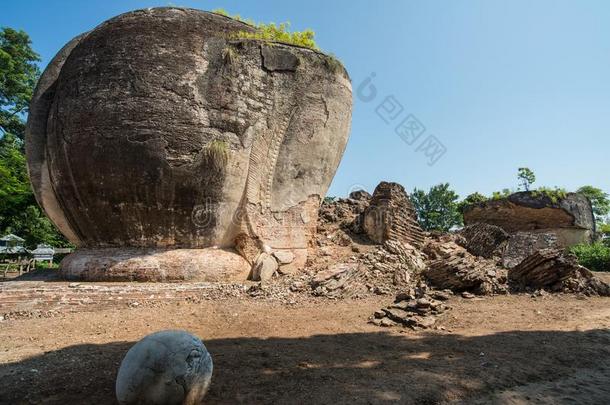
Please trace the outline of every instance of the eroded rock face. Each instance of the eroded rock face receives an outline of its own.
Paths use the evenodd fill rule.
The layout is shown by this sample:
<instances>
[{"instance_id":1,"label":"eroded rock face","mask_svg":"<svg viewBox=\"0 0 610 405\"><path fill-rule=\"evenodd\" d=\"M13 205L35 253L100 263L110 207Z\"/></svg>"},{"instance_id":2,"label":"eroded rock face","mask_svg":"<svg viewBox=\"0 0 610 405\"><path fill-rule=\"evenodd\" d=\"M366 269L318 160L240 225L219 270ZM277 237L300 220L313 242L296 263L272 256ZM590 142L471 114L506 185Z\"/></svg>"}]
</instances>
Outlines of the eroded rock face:
<instances>
[{"instance_id":1,"label":"eroded rock face","mask_svg":"<svg viewBox=\"0 0 610 405\"><path fill-rule=\"evenodd\" d=\"M219 15L190 9L162 8L136 11L120 15L73 40L60 51L43 74L32 101L28 124L26 149L31 180L38 202L68 239L79 246L98 250L93 266L101 267L113 258L105 248L131 248L151 249L233 247L236 235L245 233L273 249L304 251L315 229L318 206L332 179L347 142L351 116L351 85L345 69L322 53L299 47L234 38L238 31L253 31L254 27ZM78 273L78 269L68 268L71 275Z\"/></svg>"},{"instance_id":2,"label":"eroded rock face","mask_svg":"<svg viewBox=\"0 0 610 405\"><path fill-rule=\"evenodd\" d=\"M493 200L473 205L466 208L464 214L464 220L466 225L477 223L484 223L498 226L510 233L521 231L528 231L553 228L576 228L590 231L594 229L594 220L590 203L587 198L580 194L574 193L568 193L564 199L554 202L547 196L541 193L527 192L517 192L505 199Z\"/></svg>"},{"instance_id":3,"label":"eroded rock face","mask_svg":"<svg viewBox=\"0 0 610 405\"><path fill-rule=\"evenodd\" d=\"M484 224L496 226L511 234L502 250L502 263L504 267L511 268L516 266L525 258L539 249L552 248L564 248L585 242L590 242L595 234L595 222L590 202L585 196L575 193L568 193L565 197L554 202L547 196L541 193L531 192L519 192L511 195L506 199L488 201L467 207L464 212L464 223L469 226L477 224Z\"/></svg>"}]
</instances>

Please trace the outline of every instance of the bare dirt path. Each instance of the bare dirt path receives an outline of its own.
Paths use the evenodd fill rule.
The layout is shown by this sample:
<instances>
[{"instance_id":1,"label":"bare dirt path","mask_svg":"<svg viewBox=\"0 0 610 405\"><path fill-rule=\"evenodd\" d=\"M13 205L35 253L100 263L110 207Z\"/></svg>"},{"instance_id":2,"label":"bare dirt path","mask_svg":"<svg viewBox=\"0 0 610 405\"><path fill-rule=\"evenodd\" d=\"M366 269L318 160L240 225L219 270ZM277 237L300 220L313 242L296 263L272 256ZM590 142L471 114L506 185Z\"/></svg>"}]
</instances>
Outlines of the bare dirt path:
<instances>
[{"instance_id":1,"label":"bare dirt path","mask_svg":"<svg viewBox=\"0 0 610 405\"><path fill-rule=\"evenodd\" d=\"M116 295L121 288L129 288L129 300L108 300L90 285L70 287L68 283L29 282L20 284L0 283L0 308L7 318L0 322L0 404L114 404L114 380L122 357L133 343L152 331L171 328L187 329L203 338L212 355L216 366L208 403L398 403L431 404L452 402L513 404L532 403L560 403L597 404L610 402L610 299L557 295L532 298L528 295L500 296L469 300L456 297L448 302L452 309L441 316L438 329L418 332L400 328L382 329L366 322L372 312L391 302L391 296L336 301L299 296L264 299L250 297L237 287L225 296L202 285L181 286L175 294L170 293L179 285L103 285ZM85 304L70 304L75 295ZM47 299L60 295L63 299Z\"/></svg>"}]
</instances>

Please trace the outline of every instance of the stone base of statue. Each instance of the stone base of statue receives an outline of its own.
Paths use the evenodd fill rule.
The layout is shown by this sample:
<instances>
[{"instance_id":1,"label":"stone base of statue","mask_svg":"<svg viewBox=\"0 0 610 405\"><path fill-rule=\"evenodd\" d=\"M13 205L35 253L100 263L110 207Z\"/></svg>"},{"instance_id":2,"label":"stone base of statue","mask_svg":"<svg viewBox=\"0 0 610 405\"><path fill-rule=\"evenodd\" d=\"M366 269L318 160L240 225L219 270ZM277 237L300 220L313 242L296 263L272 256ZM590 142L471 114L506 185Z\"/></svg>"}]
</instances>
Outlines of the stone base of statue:
<instances>
[{"instance_id":1,"label":"stone base of statue","mask_svg":"<svg viewBox=\"0 0 610 405\"><path fill-rule=\"evenodd\" d=\"M191 281L214 282L229 282L246 280L250 272L251 265L241 256L233 250L212 248L198 249L110 248L106 249L79 249L65 258L61 264L60 273L62 277L69 280L92 281L129 281L152 282Z\"/></svg>"}]
</instances>

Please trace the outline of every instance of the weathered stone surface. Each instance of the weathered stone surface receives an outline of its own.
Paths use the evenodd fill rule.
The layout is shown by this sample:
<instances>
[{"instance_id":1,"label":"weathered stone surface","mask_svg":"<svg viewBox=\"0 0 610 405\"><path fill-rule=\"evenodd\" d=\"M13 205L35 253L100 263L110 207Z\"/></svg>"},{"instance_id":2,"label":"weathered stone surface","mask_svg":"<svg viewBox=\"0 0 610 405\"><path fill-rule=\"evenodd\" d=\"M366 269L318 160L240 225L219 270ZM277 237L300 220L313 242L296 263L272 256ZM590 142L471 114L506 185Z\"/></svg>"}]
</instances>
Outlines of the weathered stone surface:
<instances>
[{"instance_id":1,"label":"weathered stone surface","mask_svg":"<svg viewBox=\"0 0 610 405\"><path fill-rule=\"evenodd\" d=\"M157 404L196 405L202 403L211 381L213 370L212 359L206 348L200 339L185 331L169 330L154 333L145 337L133 346L127 353L121 364L116 381L116 395L120 405Z\"/></svg>"},{"instance_id":2,"label":"weathered stone surface","mask_svg":"<svg viewBox=\"0 0 610 405\"><path fill-rule=\"evenodd\" d=\"M509 280L517 289L528 288L549 288L553 291L578 292L606 296L610 296L610 285L597 278L587 269L579 265L576 257L558 249L542 249L535 252L509 271Z\"/></svg>"},{"instance_id":3,"label":"weathered stone surface","mask_svg":"<svg viewBox=\"0 0 610 405\"><path fill-rule=\"evenodd\" d=\"M509 234L501 228L497 226L481 223L477 223L464 227L459 233L463 238L456 241L463 247L471 254L489 259L503 254L502 249L506 244L506 242L509 238Z\"/></svg>"},{"instance_id":4,"label":"weathered stone surface","mask_svg":"<svg viewBox=\"0 0 610 405\"><path fill-rule=\"evenodd\" d=\"M373 241L380 244L390 240L395 240L407 243L418 248L422 247L424 240L424 235L417 221L415 212L403 186L396 183L382 182L376 187L368 208L364 211L362 226L368 237Z\"/></svg>"},{"instance_id":5,"label":"weathered stone surface","mask_svg":"<svg viewBox=\"0 0 610 405\"><path fill-rule=\"evenodd\" d=\"M272 46L261 45L261 51L263 59L263 64L266 69L272 71L295 71L299 64L299 60L295 54L288 50Z\"/></svg>"},{"instance_id":6,"label":"weathered stone surface","mask_svg":"<svg viewBox=\"0 0 610 405\"><path fill-rule=\"evenodd\" d=\"M95 281L99 280L114 281L162 282L169 281L206 281L210 282L229 281L244 281L250 272L250 265L246 260L231 249L217 249L213 248L197 249L110 248L106 249L93 249L81 248L78 254L71 254L65 257L61 263L60 273L62 277L71 280Z\"/></svg>"},{"instance_id":7,"label":"weathered stone surface","mask_svg":"<svg viewBox=\"0 0 610 405\"><path fill-rule=\"evenodd\" d=\"M319 272L313 277L312 282L315 286L319 285L327 281L337 277L346 272L353 271L355 267L354 265L346 263L339 263L334 265L323 271Z\"/></svg>"},{"instance_id":8,"label":"weathered stone surface","mask_svg":"<svg viewBox=\"0 0 610 405\"><path fill-rule=\"evenodd\" d=\"M160 8L135 11L115 17L76 39L62 49L43 74L33 98L26 136L28 164L36 197L55 224L74 244L91 249L138 247L143 248L181 248L232 247L237 234L245 233L276 249L305 249L314 233L318 206L334 175L348 138L351 112L351 84L345 71L320 52L298 47L251 40L234 39L233 32L256 30L247 24L207 12L190 9ZM109 263L97 260L86 265L103 267Z\"/></svg>"},{"instance_id":9,"label":"weathered stone surface","mask_svg":"<svg viewBox=\"0 0 610 405\"><path fill-rule=\"evenodd\" d=\"M536 232L518 232L511 235L503 249L502 256L502 265L506 268L510 269L518 265L526 258L533 254L537 251L543 249L558 249L562 247L558 239L557 233L550 231L540 231Z\"/></svg>"},{"instance_id":10,"label":"weathered stone surface","mask_svg":"<svg viewBox=\"0 0 610 405\"><path fill-rule=\"evenodd\" d=\"M518 265L509 271L509 278L511 282L533 287L537 288L551 285L564 280L570 277L578 266L576 257L569 255L564 255L562 251L557 249L543 249L537 251L533 254L524 260Z\"/></svg>"},{"instance_id":11,"label":"weathered stone surface","mask_svg":"<svg viewBox=\"0 0 610 405\"><path fill-rule=\"evenodd\" d=\"M279 251L279 250L273 252L273 256L277 259L279 265L284 265L292 263L294 261L295 257L294 253L291 251L285 251L287 250Z\"/></svg>"},{"instance_id":12,"label":"weathered stone surface","mask_svg":"<svg viewBox=\"0 0 610 405\"><path fill-rule=\"evenodd\" d=\"M271 255L267 253L261 253L258 257L252 269L252 280L257 281L267 281L271 279L278 269L278 264L275 258Z\"/></svg>"},{"instance_id":13,"label":"weathered stone surface","mask_svg":"<svg viewBox=\"0 0 610 405\"><path fill-rule=\"evenodd\" d=\"M471 205L464 210L464 221L467 226L476 223L483 223L499 226L507 232L512 233L523 231L552 230L557 234L561 246L567 246L590 240L595 230L594 218L589 200L581 194L573 193L568 193L566 197L554 202L547 196L542 193L530 192L519 192L511 195L507 198Z\"/></svg>"},{"instance_id":14,"label":"weathered stone surface","mask_svg":"<svg viewBox=\"0 0 610 405\"><path fill-rule=\"evenodd\" d=\"M366 201L368 202L372 198L371 194L364 190L357 190L350 193L349 196L350 199L360 201Z\"/></svg>"},{"instance_id":15,"label":"weathered stone surface","mask_svg":"<svg viewBox=\"0 0 610 405\"><path fill-rule=\"evenodd\" d=\"M469 290L481 294L488 294L496 292L503 292L506 279L506 270L497 267L494 261L473 255L457 244L449 237L444 236L437 240L432 239L427 240L424 251L430 259L427 270L423 273L432 286L441 289L448 289L458 292Z\"/></svg>"},{"instance_id":16,"label":"weathered stone surface","mask_svg":"<svg viewBox=\"0 0 610 405\"><path fill-rule=\"evenodd\" d=\"M235 248L238 253L252 265L253 265L260 254L264 250L261 242L258 238L252 237L244 233L240 233L235 239Z\"/></svg>"}]
</instances>

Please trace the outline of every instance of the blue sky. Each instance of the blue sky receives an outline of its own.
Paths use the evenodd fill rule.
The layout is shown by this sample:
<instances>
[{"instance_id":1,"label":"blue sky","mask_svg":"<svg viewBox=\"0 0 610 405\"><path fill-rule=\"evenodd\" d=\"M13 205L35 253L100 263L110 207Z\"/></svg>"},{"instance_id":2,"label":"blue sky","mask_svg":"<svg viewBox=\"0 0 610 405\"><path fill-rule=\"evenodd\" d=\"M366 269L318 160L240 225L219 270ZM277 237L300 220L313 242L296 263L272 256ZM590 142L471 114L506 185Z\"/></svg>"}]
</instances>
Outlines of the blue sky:
<instances>
[{"instance_id":1,"label":"blue sky","mask_svg":"<svg viewBox=\"0 0 610 405\"><path fill-rule=\"evenodd\" d=\"M398 181L408 189L429 187L440 182L448 182L463 196L475 191L487 193L507 187L516 189L516 168L528 165L538 177L537 185L558 186L574 189L589 183L609 191L610 99L610 1L517 0L507 1L414 1L314 0L294 2L277 0L257 1L127 1L2 1L0 8L0 25L23 29L30 34L44 66L69 39L120 13L139 8L173 5L206 9L222 8L255 21L290 21L293 29L313 28L320 48L335 54L346 66L351 76L355 93L351 138L329 194L343 196L353 188L363 187L371 192L380 180ZM410 113L427 129L412 145L407 144L393 129ZM378 90L375 99L367 102L356 95L357 87L372 73L376 74L371 84ZM447 150L432 166L421 145L430 145L430 134ZM378 106L392 95L397 117L393 113L380 116Z\"/></svg>"}]
</instances>

